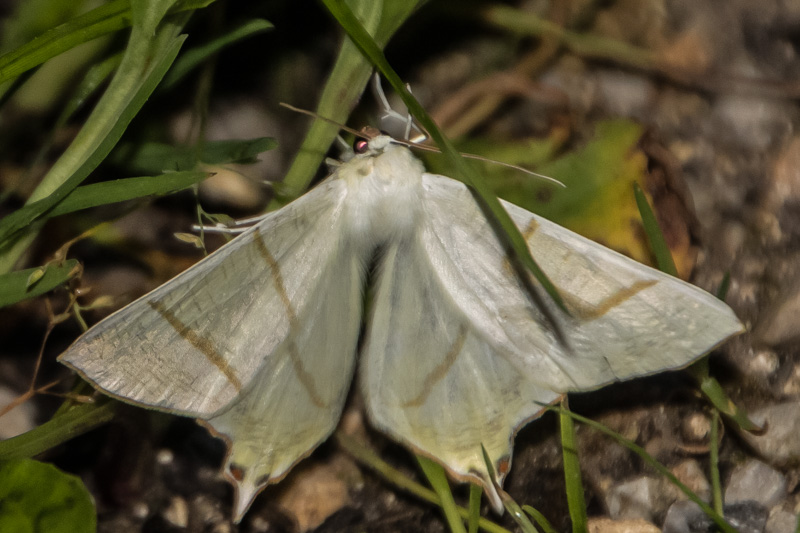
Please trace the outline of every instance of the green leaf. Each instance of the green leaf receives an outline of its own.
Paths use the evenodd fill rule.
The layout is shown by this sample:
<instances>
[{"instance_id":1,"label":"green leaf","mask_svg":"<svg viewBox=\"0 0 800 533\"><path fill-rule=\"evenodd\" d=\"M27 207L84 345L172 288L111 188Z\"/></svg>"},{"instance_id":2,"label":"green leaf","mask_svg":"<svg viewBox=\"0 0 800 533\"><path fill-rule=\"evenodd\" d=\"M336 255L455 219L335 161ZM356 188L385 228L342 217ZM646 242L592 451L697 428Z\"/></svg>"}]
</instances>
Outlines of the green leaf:
<instances>
[{"instance_id":1,"label":"green leaf","mask_svg":"<svg viewBox=\"0 0 800 533\"><path fill-rule=\"evenodd\" d=\"M132 172L153 173L159 173L165 170L189 170L194 169L197 161L209 164L242 163L254 162L259 154L277 147L275 139L266 137L252 139L211 141L203 143L202 151L198 156L196 146L176 146L159 143L146 143L139 145L120 145L110 156L108 160L112 163L123 165Z\"/></svg>"},{"instance_id":2,"label":"green leaf","mask_svg":"<svg viewBox=\"0 0 800 533\"><path fill-rule=\"evenodd\" d=\"M563 457L567 498L573 533L587 533L587 513L577 448L577 440L573 421L569 415L565 398L562 402L562 407L559 411L560 419L562 456Z\"/></svg>"},{"instance_id":3,"label":"green leaf","mask_svg":"<svg viewBox=\"0 0 800 533\"><path fill-rule=\"evenodd\" d=\"M504 493L503 498L503 503L506 510L522 531L524 533L538 533L538 531L531 521L528 518L521 507L511 497Z\"/></svg>"},{"instance_id":4,"label":"green leaf","mask_svg":"<svg viewBox=\"0 0 800 533\"><path fill-rule=\"evenodd\" d=\"M716 409L737 425L741 430L757 433L761 432L765 429L751 421L746 411L733 402L728 396L720 384L715 378L708 375L707 364L707 358L692 366L687 369L692 376L697 380L703 393Z\"/></svg>"},{"instance_id":5,"label":"green leaf","mask_svg":"<svg viewBox=\"0 0 800 533\"><path fill-rule=\"evenodd\" d=\"M468 533L477 533L479 525L480 515L480 507L483 488L479 485L474 483L470 483L469 492L469 503L468 508L469 512L468 523Z\"/></svg>"},{"instance_id":6,"label":"green leaf","mask_svg":"<svg viewBox=\"0 0 800 533\"><path fill-rule=\"evenodd\" d=\"M29 459L19 459L0 464L0 530L4 531L42 533L93 533L96 529L96 513L90 494L80 479L76 476L64 473L52 465Z\"/></svg>"},{"instance_id":7,"label":"green leaf","mask_svg":"<svg viewBox=\"0 0 800 533\"><path fill-rule=\"evenodd\" d=\"M104 35L124 28L130 25L130 2L126 0L114 0L66 22L44 33L38 37L0 57L0 84L11 79L78 45Z\"/></svg>"},{"instance_id":8,"label":"green leaf","mask_svg":"<svg viewBox=\"0 0 800 533\"><path fill-rule=\"evenodd\" d=\"M28 432L0 442L0 461L32 457L81 434L85 433L111 420L120 404L120 403L101 396L95 403L80 404L70 407L47 422Z\"/></svg>"},{"instance_id":9,"label":"green leaf","mask_svg":"<svg viewBox=\"0 0 800 533\"><path fill-rule=\"evenodd\" d=\"M48 218L87 208L149 196L157 196L173 193L187 188L207 178L209 174L205 172L195 171L186 171L163 174L159 176L151 176L122 179L82 186L74 190L62 201L46 214Z\"/></svg>"},{"instance_id":10,"label":"green leaf","mask_svg":"<svg viewBox=\"0 0 800 533\"><path fill-rule=\"evenodd\" d=\"M50 218L79 210L142 197L162 195L179 191L197 183L208 177L208 172L191 171L165 173L159 176L149 176L121 179L78 187L71 192L60 202L50 209L49 203L43 200L26 205L16 211L15 216L35 218Z\"/></svg>"},{"instance_id":11,"label":"green leaf","mask_svg":"<svg viewBox=\"0 0 800 533\"><path fill-rule=\"evenodd\" d=\"M11 305L24 300L42 295L61 285L73 277L77 271L78 261L71 258L58 265L54 264L31 268L0 275L0 308Z\"/></svg>"},{"instance_id":12,"label":"green leaf","mask_svg":"<svg viewBox=\"0 0 800 533\"><path fill-rule=\"evenodd\" d=\"M531 506L527 505L523 505L522 509L535 520L538 525L543 529L544 533L557 533L557 531L541 512Z\"/></svg>"}]
</instances>

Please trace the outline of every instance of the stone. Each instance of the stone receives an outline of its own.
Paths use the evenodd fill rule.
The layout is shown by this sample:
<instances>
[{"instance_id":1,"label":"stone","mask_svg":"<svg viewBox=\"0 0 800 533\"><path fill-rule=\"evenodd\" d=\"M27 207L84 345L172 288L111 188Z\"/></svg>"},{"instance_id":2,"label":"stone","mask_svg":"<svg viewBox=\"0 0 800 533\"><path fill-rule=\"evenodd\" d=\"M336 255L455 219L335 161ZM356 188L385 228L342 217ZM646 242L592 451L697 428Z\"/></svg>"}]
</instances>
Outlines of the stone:
<instances>
[{"instance_id":1,"label":"stone","mask_svg":"<svg viewBox=\"0 0 800 533\"><path fill-rule=\"evenodd\" d=\"M758 455L770 463L776 465L781 465L797 461L800 456L800 441L797 437L800 433L800 403L796 400L768 406L749 412L750 418L755 424L766 425L766 431L760 435L744 432L740 435L746 443L755 449Z\"/></svg>"},{"instance_id":2,"label":"stone","mask_svg":"<svg viewBox=\"0 0 800 533\"><path fill-rule=\"evenodd\" d=\"M751 459L734 470L726 486L724 498L726 504L730 505L750 501L755 501L768 508L780 502L786 494L787 486L785 477L775 469L765 463L755 459Z\"/></svg>"}]
</instances>

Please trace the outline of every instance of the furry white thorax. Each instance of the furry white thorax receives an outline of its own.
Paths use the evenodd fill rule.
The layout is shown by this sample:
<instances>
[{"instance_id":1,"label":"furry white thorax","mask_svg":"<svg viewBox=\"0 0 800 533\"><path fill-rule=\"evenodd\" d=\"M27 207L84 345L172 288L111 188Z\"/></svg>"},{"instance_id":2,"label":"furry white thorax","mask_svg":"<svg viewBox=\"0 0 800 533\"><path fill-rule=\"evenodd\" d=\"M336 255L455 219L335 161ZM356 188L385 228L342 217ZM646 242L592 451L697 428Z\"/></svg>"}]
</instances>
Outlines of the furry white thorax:
<instances>
[{"instance_id":1,"label":"furry white thorax","mask_svg":"<svg viewBox=\"0 0 800 533\"><path fill-rule=\"evenodd\" d=\"M420 217L420 199L424 167L405 146L393 143L389 136L381 135L370 140L367 151L357 155L339 168L333 178L347 182L347 197L344 204L346 223L357 246L361 245L376 246L393 239L411 235Z\"/></svg>"}]
</instances>

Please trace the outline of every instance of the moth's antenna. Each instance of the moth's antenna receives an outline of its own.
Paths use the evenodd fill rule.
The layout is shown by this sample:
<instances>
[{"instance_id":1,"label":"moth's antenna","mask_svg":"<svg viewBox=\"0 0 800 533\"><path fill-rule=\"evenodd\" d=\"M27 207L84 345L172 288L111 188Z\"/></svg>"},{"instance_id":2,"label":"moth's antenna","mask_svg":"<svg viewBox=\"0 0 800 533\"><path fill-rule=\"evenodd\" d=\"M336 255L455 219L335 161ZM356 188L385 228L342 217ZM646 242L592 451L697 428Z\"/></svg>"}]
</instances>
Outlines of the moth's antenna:
<instances>
[{"instance_id":1,"label":"moth's antenna","mask_svg":"<svg viewBox=\"0 0 800 533\"><path fill-rule=\"evenodd\" d=\"M524 173L544 180L564 188L567 188L564 183L552 177L534 172L530 170L520 166L492 159L475 154L459 152L462 157L469 159L477 160L497 165ZM421 144L417 144L411 141L404 141L392 139L393 143L402 145L407 147L413 149L435 153L443 153L436 147Z\"/></svg>"},{"instance_id":2,"label":"moth's antenna","mask_svg":"<svg viewBox=\"0 0 800 533\"><path fill-rule=\"evenodd\" d=\"M361 138L368 138L364 133L348 127L333 120L310 111L295 107L282 101L279 105L288 109L326 122L338 126L342 130Z\"/></svg>"},{"instance_id":3,"label":"moth's antenna","mask_svg":"<svg viewBox=\"0 0 800 533\"><path fill-rule=\"evenodd\" d=\"M566 185L554 178L536 173L520 166L502 162L474 154L464 153L460 153L463 157L491 163L519 171L532 176L538 177L557 185L566 188ZM341 129L366 140L370 140L374 136L364 131L361 131L350 128L326 117L321 116L313 112L295 107L289 104L281 102L279 105L293 111L336 125ZM393 143L419 150L440 153L442 152L437 148L420 144L421 141L405 141L393 139ZM385 110L386 115L406 121L407 119L400 114L390 109ZM425 133L412 122L412 126L427 137ZM383 94L382 103L389 104L381 90L381 94Z\"/></svg>"}]
</instances>

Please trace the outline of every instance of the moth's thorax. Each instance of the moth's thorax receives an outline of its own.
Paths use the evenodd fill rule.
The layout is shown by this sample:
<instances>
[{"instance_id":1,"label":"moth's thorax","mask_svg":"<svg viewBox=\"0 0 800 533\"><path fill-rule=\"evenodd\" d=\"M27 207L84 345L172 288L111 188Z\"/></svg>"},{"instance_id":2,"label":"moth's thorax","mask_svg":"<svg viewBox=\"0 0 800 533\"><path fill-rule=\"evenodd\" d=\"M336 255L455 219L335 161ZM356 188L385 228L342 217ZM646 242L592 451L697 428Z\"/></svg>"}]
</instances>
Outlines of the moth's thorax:
<instances>
[{"instance_id":1,"label":"moth's thorax","mask_svg":"<svg viewBox=\"0 0 800 533\"><path fill-rule=\"evenodd\" d=\"M420 207L423 165L406 147L382 142L386 137L379 137L370 141L370 152L358 155L338 169L338 178L347 182L348 190L345 206L348 225L356 238L369 240L374 244L379 244L391 238L411 233L418 218Z\"/></svg>"}]
</instances>

